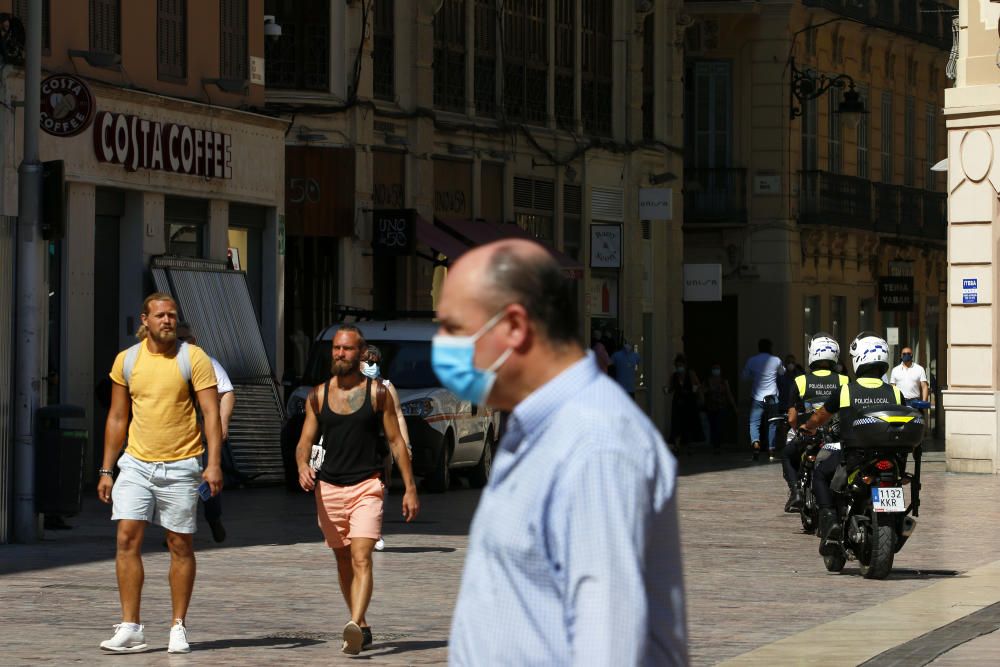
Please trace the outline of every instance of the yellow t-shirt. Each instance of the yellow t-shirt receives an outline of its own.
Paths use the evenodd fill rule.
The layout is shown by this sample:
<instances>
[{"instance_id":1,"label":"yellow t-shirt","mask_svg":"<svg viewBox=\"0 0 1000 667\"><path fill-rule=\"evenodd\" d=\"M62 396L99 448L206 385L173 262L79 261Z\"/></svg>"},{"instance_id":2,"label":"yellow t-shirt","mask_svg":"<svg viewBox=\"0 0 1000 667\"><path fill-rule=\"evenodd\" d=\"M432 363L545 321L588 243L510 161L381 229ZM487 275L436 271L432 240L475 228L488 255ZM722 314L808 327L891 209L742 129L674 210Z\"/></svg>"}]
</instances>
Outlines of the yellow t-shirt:
<instances>
[{"instance_id":1,"label":"yellow t-shirt","mask_svg":"<svg viewBox=\"0 0 1000 667\"><path fill-rule=\"evenodd\" d=\"M201 455L203 451L202 439L188 385L183 376L173 352L169 355L152 353L144 343L138 355L128 385L124 377L124 362L127 350L118 353L109 376L113 382L128 388L132 402L132 420L129 428L127 452L132 456L143 461L175 461ZM214 386L218 383L208 355L197 346L189 345L192 374L191 382L196 392Z\"/></svg>"}]
</instances>

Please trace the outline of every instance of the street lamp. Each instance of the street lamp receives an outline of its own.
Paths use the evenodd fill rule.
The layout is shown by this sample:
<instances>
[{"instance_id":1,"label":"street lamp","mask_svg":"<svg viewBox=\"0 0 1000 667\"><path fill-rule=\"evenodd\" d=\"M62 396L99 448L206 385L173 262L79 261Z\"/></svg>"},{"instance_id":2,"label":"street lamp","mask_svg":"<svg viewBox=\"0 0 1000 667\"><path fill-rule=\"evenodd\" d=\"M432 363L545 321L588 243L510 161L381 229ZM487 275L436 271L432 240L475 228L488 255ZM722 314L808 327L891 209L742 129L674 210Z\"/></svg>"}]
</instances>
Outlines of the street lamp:
<instances>
[{"instance_id":1,"label":"street lamp","mask_svg":"<svg viewBox=\"0 0 1000 667\"><path fill-rule=\"evenodd\" d=\"M823 95L832 88L845 89L843 99L838 105L837 111L843 124L852 129L857 129L863 114L867 113L864 103L856 91L854 79L845 73L830 77L824 74L819 74L809 69L801 70L797 68L793 57L789 61L791 72L790 120L802 116L804 104Z\"/></svg>"}]
</instances>

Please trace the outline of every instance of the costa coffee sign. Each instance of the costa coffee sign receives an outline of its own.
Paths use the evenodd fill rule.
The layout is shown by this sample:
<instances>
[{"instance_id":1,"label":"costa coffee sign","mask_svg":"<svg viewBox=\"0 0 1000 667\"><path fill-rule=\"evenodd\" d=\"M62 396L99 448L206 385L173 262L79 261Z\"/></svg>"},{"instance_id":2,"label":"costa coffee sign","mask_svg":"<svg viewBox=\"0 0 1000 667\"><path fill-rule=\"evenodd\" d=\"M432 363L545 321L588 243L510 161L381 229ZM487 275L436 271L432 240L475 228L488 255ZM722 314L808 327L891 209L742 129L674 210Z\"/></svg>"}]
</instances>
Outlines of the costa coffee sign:
<instances>
[{"instance_id":1,"label":"costa coffee sign","mask_svg":"<svg viewBox=\"0 0 1000 667\"><path fill-rule=\"evenodd\" d=\"M192 128L186 125L156 122L130 115L110 112L99 112L95 118L93 136L95 153L100 162L121 164L129 171L143 169L163 171L212 178L232 179L230 134Z\"/></svg>"},{"instance_id":2,"label":"costa coffee sign","mask_svg":"<svg viewBox=\"0 0 1000 667\"><path fill-rule=\"evenodd\" d=\"M73 136L85 130L94 117L95 105L93 95L86 83L72 75L58 74L46 78L41 85L40 108L40 125L43 130L52 136L65 137Z\"/></svg>"}]
</instances>

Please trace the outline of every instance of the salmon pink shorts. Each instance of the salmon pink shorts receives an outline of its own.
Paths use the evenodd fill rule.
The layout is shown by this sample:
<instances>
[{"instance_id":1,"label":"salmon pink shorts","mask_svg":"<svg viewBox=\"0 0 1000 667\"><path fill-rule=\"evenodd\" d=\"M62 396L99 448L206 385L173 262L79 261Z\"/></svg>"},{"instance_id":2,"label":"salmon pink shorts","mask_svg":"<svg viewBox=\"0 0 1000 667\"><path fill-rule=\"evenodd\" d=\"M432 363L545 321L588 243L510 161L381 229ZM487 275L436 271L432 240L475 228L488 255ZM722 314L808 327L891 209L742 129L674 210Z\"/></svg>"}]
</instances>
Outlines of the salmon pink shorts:
<instances>
[{"instance_id":1,"label":"salmon pink shorts","mask_svg":"<svg viewBox=\"0 0 1000 667\"><path fill-rule=\"evenodd\" d=\"M318 521L327 545L332 549L339 549L350 545L352 539L359 538L379 539L381 535L384 493L380 478L377 475L351 486L340 486L319 481L315 493Z\"/></svg>"}]
</instances>

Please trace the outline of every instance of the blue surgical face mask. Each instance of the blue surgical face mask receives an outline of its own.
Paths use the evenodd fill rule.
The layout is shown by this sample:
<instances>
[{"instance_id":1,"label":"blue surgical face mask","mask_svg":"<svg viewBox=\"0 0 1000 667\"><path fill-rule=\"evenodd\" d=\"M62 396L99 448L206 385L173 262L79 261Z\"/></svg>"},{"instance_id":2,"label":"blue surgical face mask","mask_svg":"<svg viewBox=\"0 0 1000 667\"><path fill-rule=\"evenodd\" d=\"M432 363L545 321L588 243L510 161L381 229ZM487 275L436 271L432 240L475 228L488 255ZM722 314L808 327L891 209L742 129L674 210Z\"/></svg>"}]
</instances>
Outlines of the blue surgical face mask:
<instances>
[{"instance_id":1,"label":"blue surgical face mask","mask_svg":"<svg viewBox=\"0 0 1000 667\"><path fill-rule=\"evenodd\" d=\"M477 341L500 321L504 313L503 309L485 323L475 334L468 336L435 335L432 340L432 367L443 385L463 400L467 400L475 404L485 404L496 380L496 372L512 353L514 349L508 348L488 369L477 369L474 365L475 345Z\"/></svg>"},{"instance_id":2,"label":"blue surgical face mask","mask_svg":"<svg viewBox=\"0 0 1000 667\"><path fill-rule=\"evenodd\" d=\"M365 376L372 379L377 379L380 375L379 364L370 364L367 362L361 362L360 367L361 373Z\"/></svg>"},{"instance_id":3,"label":"blue surgical face mask","mask_svg":"<svg viewBox=\"0 0 1000 667\"><path fill-rule=\"evenodd\" d=\"M721 376L721 369L715 368L714 367L711 371L712 375L717 377Z\"/></svg>"}]
</instances>

